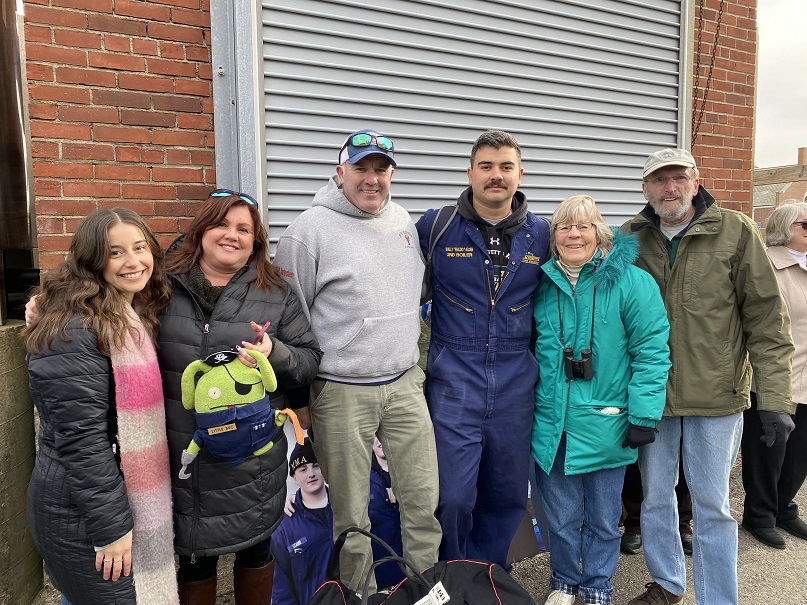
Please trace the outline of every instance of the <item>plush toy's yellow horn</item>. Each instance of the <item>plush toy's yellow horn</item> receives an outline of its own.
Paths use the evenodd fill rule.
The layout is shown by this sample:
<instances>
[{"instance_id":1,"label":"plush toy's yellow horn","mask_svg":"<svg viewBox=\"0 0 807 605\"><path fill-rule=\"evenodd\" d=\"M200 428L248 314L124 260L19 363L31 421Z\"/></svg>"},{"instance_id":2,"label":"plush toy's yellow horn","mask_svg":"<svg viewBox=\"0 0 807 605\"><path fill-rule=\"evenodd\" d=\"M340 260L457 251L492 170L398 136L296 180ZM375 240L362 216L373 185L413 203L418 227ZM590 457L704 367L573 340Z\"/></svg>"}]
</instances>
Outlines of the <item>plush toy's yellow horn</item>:
<instances>
[{"instance_id":1,"label":"plush toy's yellow horn","mask_svg":"<svg viewBox=\"0 0 807 605\"><path fill-rule=\"evenodd\" d=\"M303 445L304 443L305 436L296 413L293 409L286 408L282 410L279 410L278 415L285 415L291 420L295 434L295 438L298 444Z\"/></svg>"}]
</instances>

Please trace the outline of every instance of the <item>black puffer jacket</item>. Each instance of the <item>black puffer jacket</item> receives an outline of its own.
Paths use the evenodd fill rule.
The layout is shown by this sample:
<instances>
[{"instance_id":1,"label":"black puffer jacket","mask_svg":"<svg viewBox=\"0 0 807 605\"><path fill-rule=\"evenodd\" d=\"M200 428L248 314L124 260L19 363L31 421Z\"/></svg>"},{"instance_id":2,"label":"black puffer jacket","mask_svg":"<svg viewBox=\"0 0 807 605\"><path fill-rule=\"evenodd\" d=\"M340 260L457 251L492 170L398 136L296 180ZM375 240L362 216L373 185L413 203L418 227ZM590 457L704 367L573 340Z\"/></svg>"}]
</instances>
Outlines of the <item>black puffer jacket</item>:
<instances>
[{"instance_id":1,"label":"black puffer jacket","mask_svg":"<svg viewBox=\"0 0 807 605\"><path fill-rule=\"evenodd\" d=\"M258 289L254 284L258 272L251 260L230 282L223 291L208 321L187 287L187 275L174 276L174 289L169 305L161 314L158 355L163 378L173 494L176 553L184 555L209 556L241 550L267 538L280 522L285 497L287 444L281 427L277 432L274 448L260 456L248 456L240 466L232 467L229 462L212 457L204 448L189 469L191 478L178 479L182 450L188 447L196 427L193 412L184 409L181 400L181 375L188 364L213 352L251 341L255 337L249 322L272 323L267 333L272 337L273 347L269 360L277 376L278 390L271 394L274 407L283 408L283 391L307 385L315 378L322 354L297 298L289 288L272 287L269 291Z\"/></svg>"},{"instance_id":2,"label":"black puffer jacket","mask_svg":"<svg viewBox=\"0 0 807 605\"><path fill-rule=\"evenodd\" d=\"M124 602L115 599L115 587L125 593L124 586L111 587L94 568L95 558L94 546L105 546L121 538L134 527L123 478L112 447L116 431L115 394L110 360L98 351L97 334L82 327L82 318L75 317L69 322L66 332L67 342L56 336L50 350L26 357L31 394L40 418L39 448L27 495L27 514L35 544L42 555L54 584L74 602ZM131 577L125 580L131 597Z\"/></svg>"}]
</instances>

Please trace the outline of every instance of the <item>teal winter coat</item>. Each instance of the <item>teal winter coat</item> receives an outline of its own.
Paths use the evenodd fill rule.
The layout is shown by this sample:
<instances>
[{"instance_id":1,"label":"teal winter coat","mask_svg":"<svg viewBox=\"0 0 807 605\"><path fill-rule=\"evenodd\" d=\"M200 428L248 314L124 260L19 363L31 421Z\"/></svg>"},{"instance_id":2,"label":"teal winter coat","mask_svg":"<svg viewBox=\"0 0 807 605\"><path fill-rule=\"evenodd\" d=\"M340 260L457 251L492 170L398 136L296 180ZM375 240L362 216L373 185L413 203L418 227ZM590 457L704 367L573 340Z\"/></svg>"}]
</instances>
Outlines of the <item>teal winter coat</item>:
<instances>
[{"instance_id":1,"label":"teal winter coat","mask_svg":"<svg viewBox=\"0 0 807 605\"><path fill-rule=\"evenodd\" d=\"M667 376L670 365L668 344L669 326L665 308L655 281L648 273L632 265L638 254L638 242L631 236L615 232L613 248L603 257L600 251L582 268L577 284L573 287L555 258L544 264L544 277L536 293L534 310L537 332L535 354L541 372L537 386L531 446L533 457L547 474L552 467L562 434L567 432L565 473L569 475L628 465L637 459L637 450L622 446L630 422L642 426L655 426L664 410ZM581 350L589 347L592 327L592 304L594 300L593 379L567 379L564 368L559 319L561 315L566 348L572 346L576 360L581 358Z\"/></svg>"}]
</instances>

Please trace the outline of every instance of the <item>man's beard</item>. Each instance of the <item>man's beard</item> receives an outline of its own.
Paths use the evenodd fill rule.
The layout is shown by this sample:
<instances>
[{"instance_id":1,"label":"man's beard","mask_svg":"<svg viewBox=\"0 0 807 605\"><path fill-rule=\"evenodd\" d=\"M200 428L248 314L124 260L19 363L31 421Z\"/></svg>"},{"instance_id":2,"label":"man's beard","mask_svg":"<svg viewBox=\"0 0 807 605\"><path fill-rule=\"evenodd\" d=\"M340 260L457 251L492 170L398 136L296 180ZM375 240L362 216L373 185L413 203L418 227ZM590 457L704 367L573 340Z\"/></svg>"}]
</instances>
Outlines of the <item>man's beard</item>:
<instances>
[{"instance_id":1,"label":"man's beard","mask_svg":"<svg viewBox=\"0 0 807 605\"><path fill-rule=\"evenodd\" d=\"M677 224L682 220L689 210L692 204L692 195L682 195L678 205L672 208L665 204L663 200L656 200L649 202L652 208L664 223L673 224Z\"/></svg>"}]
</instances>

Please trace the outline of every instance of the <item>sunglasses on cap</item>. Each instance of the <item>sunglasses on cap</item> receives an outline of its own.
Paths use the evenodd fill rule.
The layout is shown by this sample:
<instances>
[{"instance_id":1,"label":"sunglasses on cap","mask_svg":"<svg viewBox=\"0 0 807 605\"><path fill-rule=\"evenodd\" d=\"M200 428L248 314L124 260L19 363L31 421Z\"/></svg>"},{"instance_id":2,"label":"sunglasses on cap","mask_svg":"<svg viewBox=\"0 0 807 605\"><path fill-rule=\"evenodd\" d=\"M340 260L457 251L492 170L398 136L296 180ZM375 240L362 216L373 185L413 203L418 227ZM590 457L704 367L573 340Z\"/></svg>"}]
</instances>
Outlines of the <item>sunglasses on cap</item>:
<instances>
[{"instance_id":1,"label":"sunglasses on cap","mask_svg":"<svg viewBox=\"0 0 807 605\"><path fill-rule=\"evenodd\" d=\"M374 145L385 151L394 151L394 146L392 140L385 136L380 135L376 136L368 133L359 133L350 137L343 148L349 145L356 147L365 147Z\"/></svg>"},{"instance_id":2,"label":"sunglasses on cap","mask_svg":"<svg viewBox=\"0 0 807 605\"><path fill-rule=\"evenodd\" d=\"M210 193L210 197L220 197L235 196L240 198L249 205L256 206L258 205L256 200L251 196L247 194L241 192L237 192L229 189L216 189Z\"/></svg>"}]
</instances>

